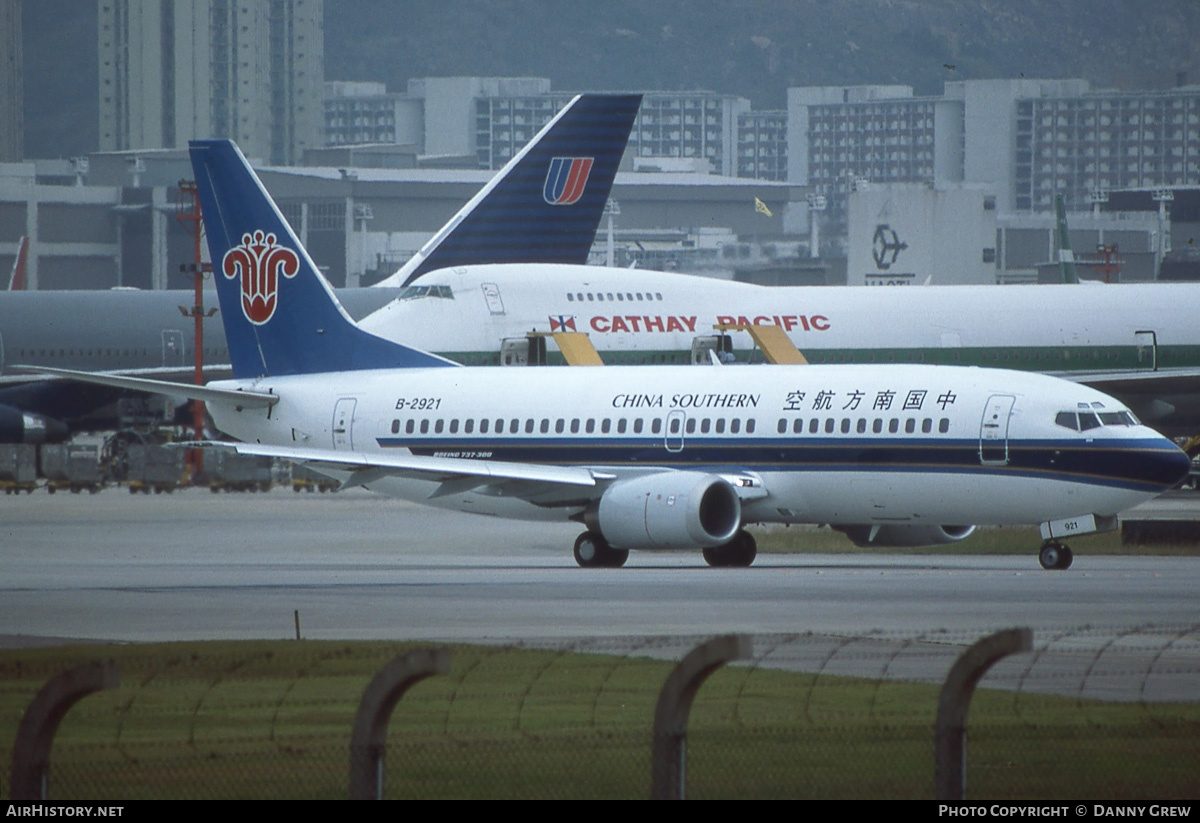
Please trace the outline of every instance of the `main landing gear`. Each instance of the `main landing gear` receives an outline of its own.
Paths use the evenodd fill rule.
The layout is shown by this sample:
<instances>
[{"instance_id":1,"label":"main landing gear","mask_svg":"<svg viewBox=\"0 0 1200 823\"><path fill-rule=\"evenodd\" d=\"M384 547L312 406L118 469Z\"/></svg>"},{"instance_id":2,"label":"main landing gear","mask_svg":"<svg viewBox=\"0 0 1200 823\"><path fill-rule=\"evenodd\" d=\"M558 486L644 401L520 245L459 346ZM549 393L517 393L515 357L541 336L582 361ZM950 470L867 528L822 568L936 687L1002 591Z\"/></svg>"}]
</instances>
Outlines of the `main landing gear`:
<instances>
[{"instance_id":1,"label":"main landing gear","mask_svg":"<svg viewBox=\"0 0 1200 823\"><path fill-rule=\"evenodd\" d=\"M757 545L753 536L741 529L730 542L716 547L703 549L704 560L712 567L749 567L756 558L757 550Z\"/></svg>"},{"instance_id":2,"label":"main landing gear","mask_svg":"<svg viewBox=\"0 0 1200 823\"><path fill-rule=\"evenodd\" d=\"M1054 540L1047 540L1039 550L1039 561L1042 567L1047 570L1065 570L1071 566L1073 559L1073 554L1070 548L1064 544Z\"/></svg>"},{"instance_id":3,"label":"main landing gear","mask_svg":"<svg viewBox=\"0 0 1200 823\"><path fill-rule=\"evenodd\" d=\"M579 566L585 568L614 568L623 566L628 558L629 550L612 548L599 532L587 531L578 536L574 546L574 557ZM757 556L757 545L755 539L746 531L739 531L732 540L725 544L703 550L704 559L711 567L749 567Z\"/></svg>"},{"instance_id":4,"label":"main landing gear","mask_svg":"<svg viewBox=\"0 0 1200 823\"><path fill-rule=\"evenodd\" d=\"M612 548L604 538L597 532L588 531L581 534L577 539L574 546L574 557L579 566L585 568L616 568L624 565L628 557L628 550L616 549Z\"/></svg>"}]
</instances>

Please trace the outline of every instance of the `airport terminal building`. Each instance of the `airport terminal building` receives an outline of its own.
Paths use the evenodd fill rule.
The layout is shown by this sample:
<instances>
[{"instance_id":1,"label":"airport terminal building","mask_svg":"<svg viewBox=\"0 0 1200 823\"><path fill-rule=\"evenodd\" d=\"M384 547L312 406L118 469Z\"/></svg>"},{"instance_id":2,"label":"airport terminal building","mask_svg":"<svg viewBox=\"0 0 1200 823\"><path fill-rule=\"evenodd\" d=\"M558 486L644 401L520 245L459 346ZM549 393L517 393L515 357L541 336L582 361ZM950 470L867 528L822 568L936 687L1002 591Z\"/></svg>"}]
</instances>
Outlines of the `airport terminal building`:
<instances>
[{"instance_id":1,"label":"airport terminal building","mask_svg":"<svg viewBox=\"0 0 1200 823\"><path fill-rule=\"evenodd\" d=\"M1185 250L1200 228L1196 191L1200 184L1200 87L1183 84L1174 89L1139 92L1093 90L1085 80L983 80L946 83L942 95L922 96L902 85L792 88L786 109L755 111L746 98L706 91L646 92L594 251L593 262L674 270L766 283L1019 283L1054 277L1053 197L1064 197L1076 254L1106 279L1154 279L1165 265L1174 279L1198 276ZM366 82L325 82L321 147L269 135L240 143L335 285L375 283L403 263L573 96L544 78L413 78L400 93ZM158 136L73 160L0 165L0 270L8 271L22 237L29 238L29 283L36 288L184 287L178 267L191 261L192 236L176 215L186 207L176 185L191 176L182 145L192 129L175 108L176 119L139 132ZM124 2L113 7L163 26L148 5ZM126 116L166 111L127 102ZM186 21L174 17L175 37Z\"/></svg>"}]
</instances>

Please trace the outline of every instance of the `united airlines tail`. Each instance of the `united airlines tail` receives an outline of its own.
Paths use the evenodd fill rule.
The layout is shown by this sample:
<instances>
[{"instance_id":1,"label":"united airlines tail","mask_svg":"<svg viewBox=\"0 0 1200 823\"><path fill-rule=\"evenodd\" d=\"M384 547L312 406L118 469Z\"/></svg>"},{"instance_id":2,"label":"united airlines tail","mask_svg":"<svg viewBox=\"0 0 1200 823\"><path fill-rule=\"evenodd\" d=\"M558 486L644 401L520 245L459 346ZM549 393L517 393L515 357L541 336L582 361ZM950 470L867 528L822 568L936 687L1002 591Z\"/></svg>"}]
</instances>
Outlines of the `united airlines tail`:
<instances>
[{"instance_id":1,"label":"united airlines tail","mask_svg":"<svg viewBox=\"0 0 1200 823\"><path fill-rule=\"evenodd\" d=\"M236 145L230 140L196 140L189 144L234 378L385 368L452 366L452 362L382 339L359 329L345 311Z\"/></svg>"},{"instance_id":2,"label":"united airlines tail","mask_svg":"<svg viewBox=\"0 0 1200 823\"><path fill-rule=\"evenodd\" d=\"M459 211L409 262L380 285L405 286L427 271L476 264L511 263L548 263L585 264L642 99L640 95L579 94L532 139L476 196Z\"/></svg>"}]
</instances>

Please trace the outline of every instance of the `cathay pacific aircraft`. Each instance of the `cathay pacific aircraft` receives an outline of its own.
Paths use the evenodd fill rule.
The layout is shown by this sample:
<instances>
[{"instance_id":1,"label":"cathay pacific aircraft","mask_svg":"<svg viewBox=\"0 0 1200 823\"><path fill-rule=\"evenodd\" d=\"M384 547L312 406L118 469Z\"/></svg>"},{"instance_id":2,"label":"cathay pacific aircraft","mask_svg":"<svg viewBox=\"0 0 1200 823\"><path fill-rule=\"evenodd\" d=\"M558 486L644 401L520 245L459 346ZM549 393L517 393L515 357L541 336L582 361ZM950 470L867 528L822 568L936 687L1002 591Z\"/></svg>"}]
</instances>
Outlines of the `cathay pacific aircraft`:
<instances>
[{"instance_id":1,"label":"cathay pacific aircraft","mask_svg":"<svg viewBox=\"0 0 1200 823\"><path fill-rule=\"evenodd\" d=\"M199 387L171 383L169 391L205 400L218 428L239 440L237 452L291 459L353 485L436 506L502 517L574 521L583 525L573 553L581 567L620 566L634 549L701 550L710 566L748 566L757 550L744 526L754 523L831 523L862 544L921 545L961 540L978 524L1042 524L1041 564L1066 569L1073 556L1061 538L1115 527L1117 512L1158 495L1186 475L1190 461L1177 447L1140 423L1123 404L1093 389L1043 375L993 369L901 364L697 368L649 366L590 369L507 369L470 367L364 332L346 314L235 145L227 141L194 141L191 148L235 378ZM164 390L145 379L72 374L75 378L121 387Z\"/></svg>"}]
</instances>

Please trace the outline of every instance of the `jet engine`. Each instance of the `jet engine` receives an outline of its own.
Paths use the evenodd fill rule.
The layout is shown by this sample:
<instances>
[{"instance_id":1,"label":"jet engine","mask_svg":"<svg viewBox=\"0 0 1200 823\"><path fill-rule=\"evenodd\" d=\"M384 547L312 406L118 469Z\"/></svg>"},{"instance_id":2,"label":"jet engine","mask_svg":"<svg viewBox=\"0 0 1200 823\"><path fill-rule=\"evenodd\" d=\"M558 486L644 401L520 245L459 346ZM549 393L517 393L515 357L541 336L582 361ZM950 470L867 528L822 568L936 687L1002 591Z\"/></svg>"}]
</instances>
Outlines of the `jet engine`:
<instances>
[{"instance_id":1,"label":"jet engine","mask_svg":"<svg viewBox=\"0 0 1200 823\"><path fill-rule=\"evenodd\" d=\"M856 545L862 547L914 547L950 544L964 540L974 532L975 526L942 525L923 526L895 525L872 526L868 525L846 525L833 527L845 534Z\"/></svg>"},{"instance_id":2,"label":"jet engine","mask_svg":"<svg viewBox=\"0 0 1200 823\"><path fill-rule=\"evenodd\" d=\"M49 442L60 442L67 439L70 433L66 425L57 420L25 412L9 405L0 405L0 443L16 443L39 444Z\"/></svg>"},{"instance_id":3,"label":"jet engine","mask_svg":"<svg viewBox=\"0 0 1200 823\"><path fill-rule=\"evenodd\" d=\"M586 517L589 528L600 532L613 548L708 548L725 544L734 537L741 525L740 501L733 486L717 475L685 471L659 473L616 482L605 491L597 505Z\"/></svg>"}]
</instances>

